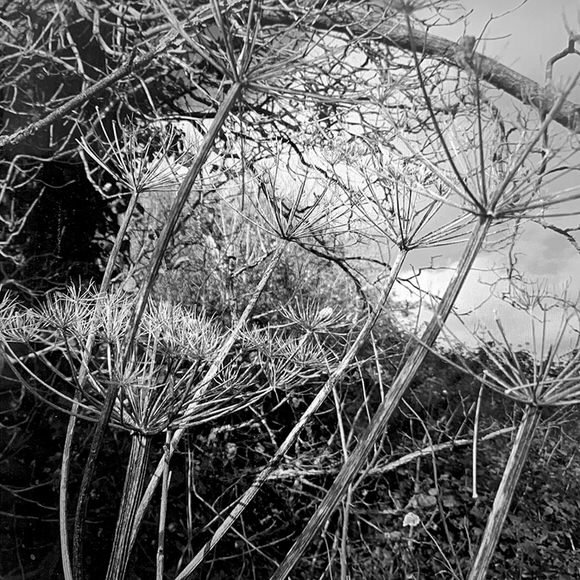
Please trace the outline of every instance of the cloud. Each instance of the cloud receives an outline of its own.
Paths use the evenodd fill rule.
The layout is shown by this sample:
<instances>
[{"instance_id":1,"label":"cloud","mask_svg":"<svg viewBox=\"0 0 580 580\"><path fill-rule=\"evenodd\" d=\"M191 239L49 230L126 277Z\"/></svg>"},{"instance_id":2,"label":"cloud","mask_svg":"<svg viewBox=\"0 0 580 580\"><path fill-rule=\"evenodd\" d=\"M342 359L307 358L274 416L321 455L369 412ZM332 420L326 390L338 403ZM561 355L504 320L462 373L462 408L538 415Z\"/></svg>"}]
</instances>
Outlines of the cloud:
<instances>
[{"instance_id":1,"label":"cloud","mask_svg":"<svg viewBox=\"0 0 580 580\"><path fill-rule=\"evenodd\" d=\"M510 301L518 295L509 291L509 285L505 279L505 262L501 255L483 254L476 261L462 289L456 304L455 314L449 317L446 325L449 331L448 337L453 337L466 346L473 347L478 343L474 335L485 337L488 328L494 336L499 337L498 320L504 330L509 341L516 348L532 348L534 340L537 346L542 331L546 345L551 344L557 339L562 322L560 309L549 310L541 324L535 323L533 327L529 316L520 308L514 307ZM399 285L394 292L393 303L398 311L397 317L405 328L415 331L425 326L432 316L438 301L445 291L457 266L457 261L452 261L443 269L424 269L418 275L410 269L402 275L401 279L409 279L409 283ZM567 275L568 269L554 271L549 277L528 271L525 275L527 292L532 293L543 290L575 302L580 288L579 282L570 280ZM578 333L574 331L574 323L568 331L563 348L569 348L576 339ZM542 311L534 310L536 316L543 316ZM534 262L532 257L526 257L526 261ZM568 257L561 260L568 261Z\"/></svg>"}]
</instances>

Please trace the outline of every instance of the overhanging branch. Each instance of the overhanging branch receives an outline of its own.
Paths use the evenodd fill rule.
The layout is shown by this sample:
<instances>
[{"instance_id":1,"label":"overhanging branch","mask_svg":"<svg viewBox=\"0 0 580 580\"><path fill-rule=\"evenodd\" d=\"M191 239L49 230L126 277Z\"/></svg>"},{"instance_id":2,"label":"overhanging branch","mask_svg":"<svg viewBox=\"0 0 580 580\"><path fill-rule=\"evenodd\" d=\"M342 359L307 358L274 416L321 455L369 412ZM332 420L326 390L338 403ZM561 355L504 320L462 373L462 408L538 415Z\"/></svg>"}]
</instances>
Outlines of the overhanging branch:
<instances>
[{"instance_id":1,"label":"overhanging branch","mask_svg":"<svg viewBox=\"0 0 580 580\"><path fill-rule=\"evenodd\" d=\"M404 21L395 20L380 9L360 2L342 3L342 8L336 11L330 12L311 10L309 15L303 15L299 20L317 30L337 32L354 39L369 40L410 52L412 48L408 27ZM549 111L559 97L558 93L553 86L544 86L485 55L474 52L469 60L477 69L480 79L520 101L541 111ZM413 31L417 51L428 57L434 58L460 69L465 69L468 65L458 43L418 29ZM580 104L565 100L554 119L560 125L575 132L580 132ZM264 12L263 24L283 26L294 24L298 18L289 11L272 9Z\"/></svg>"},{"instance_id":2,"label":"overhanging branch","mask_svg":"<svg viewBox=\"0 0 580 580\"><path fill-rule=\"evenodd\" d=\"M479 53L474 53L471 60L477 67L480 79L490 84L522 102L539 110L546 111L550 110L558 98L559 94L552 86L543 86L493 59ZM457 43L432 34L425 35L416 30L417 49L425 55L443 60L449 64L462 69L465 68L465 62L457 51ZM580 105L570 101L565 101L554 120L564 127L576 132L580 131ZM403 50L411 50L409 34L404 24L390 29L384 40L387 44L395 46Z\"/></svg>"}]
</instances>

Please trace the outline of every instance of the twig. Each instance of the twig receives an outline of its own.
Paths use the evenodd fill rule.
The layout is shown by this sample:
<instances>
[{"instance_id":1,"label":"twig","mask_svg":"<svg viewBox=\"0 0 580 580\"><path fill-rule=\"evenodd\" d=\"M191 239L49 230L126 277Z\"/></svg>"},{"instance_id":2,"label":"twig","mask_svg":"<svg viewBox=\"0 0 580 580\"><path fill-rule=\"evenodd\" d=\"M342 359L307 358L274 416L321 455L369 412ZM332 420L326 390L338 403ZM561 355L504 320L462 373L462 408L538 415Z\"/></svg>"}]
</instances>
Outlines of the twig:
<instances>
[{"instance_id":1,"label":"twig","mask_svg":"<svg viewBox=\"0 0 580 580\"><path fill-rule=\"evenodd\" d=\"M45 117L12 134L0 138L0 150L4 147L15 145L30 137L42 129L49 126L87 101L100 93L124 77L141 68L147 65L151 62L158 56L165 53L170 44L174 41L177 35L173 33L168 39L163 42L155 49L138 58L134 58L133 55L122 65L113 72L108 75L87 88Z\"/></svg>"}]
</instances>

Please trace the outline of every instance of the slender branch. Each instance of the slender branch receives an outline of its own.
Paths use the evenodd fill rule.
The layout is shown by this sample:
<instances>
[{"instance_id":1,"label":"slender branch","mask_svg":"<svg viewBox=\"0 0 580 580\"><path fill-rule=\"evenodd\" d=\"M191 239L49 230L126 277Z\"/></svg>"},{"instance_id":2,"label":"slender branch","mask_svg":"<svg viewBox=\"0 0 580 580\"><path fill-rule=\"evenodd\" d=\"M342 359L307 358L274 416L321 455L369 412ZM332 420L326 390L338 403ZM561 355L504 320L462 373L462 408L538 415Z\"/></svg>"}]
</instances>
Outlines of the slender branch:
<instances>
[{"instance_id":1,"label":"slender branch","mask_svg":"<svg viewBox=\"0 0 580 580\"><path fill-rule=\"evenodd\" d=\"M455 273L439 305L423 335L396 378L372 420L368 431L352 453L322 501L271 580L284 580L293 569L312 540L328 519L341 500L349 486L363 468L369 454L383 435L387 424L408 389L430 348L435 342L443 325L448 317L485 239L492 220L488 216L478 222L459 262Z\"/></svg>"},{"instance_id":2,"label":"slender branch","mask_svg":"<svg viewBox=\"0 0 580 580\"><path fill-rule=\"evenodd\" d=\"M565 238L580 255L580 242L573 236L571 232L579 230L576 228L562 228L554 224L550 224L543 221L538 221L543 228L551 230Z\"/></svg>"},{"instance_id":3,"label":"slender branch","mask_svg":"<svg viewBox=\"0 0 580 580\"><path fill-rule=\"evenodd\" d=\"M226 519L219 527L211 538L199 551L189 564L180 573L176 580L184 580L190 577L193 572L205 558L208 553L213 549L250 503L290 449L309 420L320 407L344 373L349 367L360 348L371 333L389 298L393 286L399 275L407 255L407 251L401 251L384 286L380 300L373 314L367 320L347 353L296 424L265 467L260 472L252 484L240 498Z\"/></svg>"},{"instance_id":4,"label":"slender branch","mask_svg":"<svg viewBox=\"0 0 580 580\"><path fill-rule=\"evenodd\" d=\"M46 128L77 108L90 99L98 95L124 77L147 65L160 55L165 53L177 35L172 35L169 39L163 42L155 49L138 58L131 55L128 60L114 71L79 93L45 117L21 129L10 135L0 137L0 149L9 146L13 146L32 136L42 129Z\"/></svg>"},{"instance_id":5,"label":"slender branch","mask_svg":"<svg viewBox=\"0 0 580 580\"><path fill-rule=\"evenodd\" d=\"M422 457L426 457L447 450L471 445L475 442L473 438L466 438L462 439L456 439L443 443L433 444L407 454L397 459L382 465L375 465L364 472L368 476L379 476L397 469ZM288 479L315 477L326 477L330 474L339 472L342 467L330 467L326 466L317 468L281 468L275 471L268 476L269 481ZM479 443L493 439L511 433L516 430L516 427L506 427L477 438Z\"/></svg>"}]
</instances>

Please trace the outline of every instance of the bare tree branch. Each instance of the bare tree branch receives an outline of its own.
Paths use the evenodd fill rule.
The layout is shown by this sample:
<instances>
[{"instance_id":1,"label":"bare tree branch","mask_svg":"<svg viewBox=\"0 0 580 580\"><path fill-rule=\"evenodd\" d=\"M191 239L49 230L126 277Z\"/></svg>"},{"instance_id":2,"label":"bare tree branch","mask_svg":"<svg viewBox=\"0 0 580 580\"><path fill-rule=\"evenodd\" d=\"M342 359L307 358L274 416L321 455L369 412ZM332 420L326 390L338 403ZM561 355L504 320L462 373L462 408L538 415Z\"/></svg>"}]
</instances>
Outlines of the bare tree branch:
<instances>
[{"instance_id":1,"label":"bare tree branch","mask_svg":"<svg viewBox=\"0 0 580 580\"><path fill-rule=\"evenodd\" d=\"M550 110L559 96L552 86L543 86L497 61L475 51L467 62L459 44L436 35L418 29L413 31L417 51L428 57L440 60L459 69L465 69L469 66L476 67L480 79L505 92L516 99L541 111ZM383 11L371 6L362 6L357 1L352 8L345 2L339 13L322 14L317 11L312 26L319 30L330 30L353 38L366 39L406 51L412 51L411 37L404 21L397 22L392 18L387 18ZM553 120L561 125L576 132L580 131L580 104L566 100ZM280 12L267 11L264 15L264 24L290 24L295 22L288 11Z\"/></svg>"}]
</instances>

